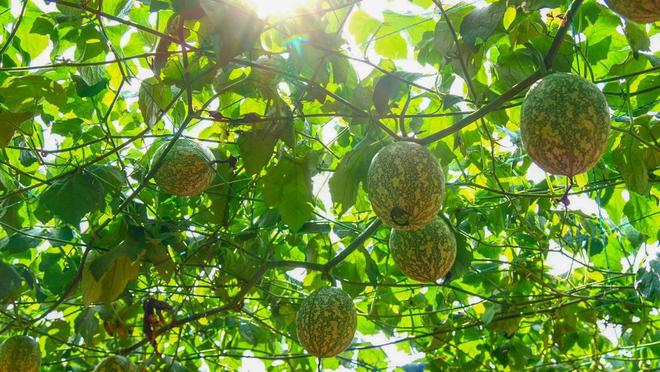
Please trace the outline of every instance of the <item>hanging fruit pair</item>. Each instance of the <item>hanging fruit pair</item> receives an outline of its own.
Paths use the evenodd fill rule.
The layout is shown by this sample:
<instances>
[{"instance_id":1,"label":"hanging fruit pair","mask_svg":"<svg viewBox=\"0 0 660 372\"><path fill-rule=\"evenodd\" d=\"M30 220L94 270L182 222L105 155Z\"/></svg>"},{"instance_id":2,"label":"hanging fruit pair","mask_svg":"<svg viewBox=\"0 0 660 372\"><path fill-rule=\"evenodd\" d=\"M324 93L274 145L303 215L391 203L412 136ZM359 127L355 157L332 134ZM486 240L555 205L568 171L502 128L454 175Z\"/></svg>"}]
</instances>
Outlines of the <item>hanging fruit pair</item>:
<instances>
[{"instance_id":1,"label":"hanging fruit pair","mask_svg":"<svg viewBox=\"0 0 660 372\"><path fill-rule=\"evenodd\" d=\"M424 146L411 142L397 142L384 147L372 160L368 174L367 190L374 212L384 223L392 228L389 245L393 259L403 273L412 279L424 282L434 282L445 277L452 267L456 256L456 242L452 231L437 215L443 205L445 186L445 176L437 160Z\"/></svg>"}]
</instances>

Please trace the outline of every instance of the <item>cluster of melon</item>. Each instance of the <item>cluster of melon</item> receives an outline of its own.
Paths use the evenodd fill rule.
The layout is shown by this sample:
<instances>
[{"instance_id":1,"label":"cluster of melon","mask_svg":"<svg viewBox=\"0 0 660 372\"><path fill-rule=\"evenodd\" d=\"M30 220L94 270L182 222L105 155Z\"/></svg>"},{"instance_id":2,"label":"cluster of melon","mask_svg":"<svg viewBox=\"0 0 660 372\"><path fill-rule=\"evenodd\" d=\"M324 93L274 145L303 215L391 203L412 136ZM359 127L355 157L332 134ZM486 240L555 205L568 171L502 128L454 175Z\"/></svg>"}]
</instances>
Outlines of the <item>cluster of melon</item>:
<instances>
[{"instance_id":1,"label":"cluster of melon","mask_svg":"<svg viewBox=\"0 0 660 372\"><path fill-rule=\"evenodd\" d=\"M394 260L404 274L413 279L425 282L433 282L446 276L453 265L456 255L456 243L453 233L443 220L437 216L443 202L445 176L436 158L423 146L410 142L397 142L384 147L372 160L367 177L367 191L375 213L384 223L392 228L389 246ZM356 328L356 311L350 296L338 288L321 288L304 300L297 314L297 330L299 341L309 354L319 357L330 357L342 352L352 341Z\"/></svg>"},{"instance_id":2,"label":"cluster of melon","mask_svg":"<svg viewBox=\"0 0 660 372\"><path fill-rule=\"evenodd\" d=\"M412 142L396 142L381 149L372 160L367 177L367 192L374 211L384 224L392 228L389 244L392 257L402 272L410 278L422 282L434 282L446 276L453 266L456 256L456 241L451 229L438 215L443 203L445 177L437 160L425 147ZM594 84L578 76L566 73L554 73L537 82L526 95L521 112L521 135L524 146L532 160L542 169L553 174L571 176L587 171L597 163L607 146L610 124L610 114L604 95ZM310 354L320 357L333 356L344 350L351 342L356 328L355 309L349 295L337 288L325 288L315 292L303 302L297 317L298 336L301 343Z\"/></svg>"},{"instance_id":3,"label":"cluster of melon","mask_svg":"<svg viewBox=\"0 0 660 372\"><path fill-rule=\"evenodd\" d=\"M452 231L438 215L443 203L445 187L445 177L442 169L436 158L424 147L412 142L397 142L386 146L377 153L370 165L367 177L367 191L373 210L383 223L392 228L389 244L392 257L402 272L410 278L422 282L434 282L446 276L452 267L456 256L456 242Z\"/></svg>"},{"instance_id":4,"label":"cluster of melon","mask_svg":"<svg viewBox=\"0 0 660 372\"><path fill-rule=\"evenodd\" d=\"M23 335L9 337L0 346L0 372L39 372L41 364L41 352L39 346L35 340L28 336ZM101 361L93 370L95 372L138 372L138 368L126 358L122 356L110 356Z\"/></svg>"},{"instance_id":5,"label":"cluster of melon","mask_svg":"<svg viewBox=\"0 0 660 372\"><path fill-rule=\"evenodd\" d=\"M456 240L451 229L438 214L443 204L445 188L445 176L436 158L424 147L413 142L404 141L387 145L376 154L369 167L367 178L367 192L374 211L384 224L392 228L389 243L391 255L402 272L411 279L422 282L435 282L447 276L456 259ZM533 86L525 97L521 114L521 135L524 146L532 160L541 168L550 173L572 177L593 167L605 151L609 134L610 118L607 102L598 88L587 80L567 73L556 73L548 76ZM318 357L330 357L344 351L353 339L357 325L355 308L350 296L339 288L323 288L314 292L304 300L297 314L297 331L299 340L307 352ZM181 139L173 143L163 144L156 152L153 163L160 162L154 178L163 191L180 196L199 195L210 185L214 176L213 155L193 141Z\"/></svg>"}]
</instances>

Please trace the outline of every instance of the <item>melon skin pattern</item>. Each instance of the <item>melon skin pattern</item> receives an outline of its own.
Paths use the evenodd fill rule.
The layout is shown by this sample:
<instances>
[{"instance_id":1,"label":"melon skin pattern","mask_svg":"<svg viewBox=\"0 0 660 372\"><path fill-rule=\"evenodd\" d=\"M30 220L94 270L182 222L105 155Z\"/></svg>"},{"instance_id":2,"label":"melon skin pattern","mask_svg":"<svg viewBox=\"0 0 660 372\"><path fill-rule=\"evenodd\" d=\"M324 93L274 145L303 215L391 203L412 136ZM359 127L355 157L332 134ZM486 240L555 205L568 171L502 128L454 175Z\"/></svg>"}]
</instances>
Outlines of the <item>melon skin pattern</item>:
<instances>
[{"instance_id":1,"label":"melon skin pattern","mask_svg":"<svg viewBox=\"0 0 660 372\"><path fill-rule=\"evenodd\" d=\"M527 94L522 105L520 126L523 145L531 158L540 168L549 173L571 177L589 170L596 164L606 149L611 121L608 105L603 94L593 83L576 75L565 73L553 73L536 83Z\"/></svg>"},{"instance_id":2,"label":"melon skin pattern","mask_svg":"<svg viewBox=\"0 0 660 372\"><path fill-rule=\"evenodd\" d=\"M446 276L453 266L456 256L456 242L453 232L442 219L436 217L428 224L420 229L411 231L404 231L392 230L389 243L390 251L395 262L401 271L411 279L421 282L434 282Z\"/></svg>"},{"instance_id":3,"label":"melon skin pattern","mask_svg":"<svg viewBox=\"0 0 660 372\"><path fill-rule=\"evenodd\" d=\"M161 163L161 165L154 176L155 181L165 192L179 196L195 196L204 192L212 182L215 176L214 157L212 153L192 140L180 138L176 142ZM152 162L152 167L164 152L169 143L168 142L161 145L154 155Z\"/></svg>"},{"instance_id":4,"label":"melon skin pattern","mask_svg":"<svg viewBox=\"0 0 660 372\"><path fill-rule=\"evenodd\" d=\"M97 365L93 371L96 372L138 372L138 368L128 359L122 356L111 356L106 358Z\"/></svg>"},{"instance_id":5,"label":"melon skin pattern","mask_svg":"<svg viewBox=\"0 0 660 372\"><path fill-rule=\"evenodd\" d=\"M629 20L640 23L652 23L660 21L660 0L606 0L607 5L613 10Z\"/></svg>"},{"instance_id":6,"label":"melon skin pattern","mask_svg":"<svg viewBox=\"0 0 660 372\"><path fill-rule=\"evenodd\" d=\"M41 352L38 345L35 340L28 336L12 336L3 342L0 346L0 372L38 372L41 364Z\"/></svg>"},{"instance_id":7,"label":"melon skin pattern","mask_svg":"<svg viewBox=\"0 0 660 372\"><path fill-rule=\"evenodd\" d=\"M344 351L352 341L357 327L357 314L351 297L342 290L337 288L321 288L314 292L305 299L297 313L296 321L298 338L301 344L309 354L319 357L332 357Z\"/></svg>"},{"instance_id":8,"label":"melon skin pattern","mask_svg":"<svg viewBox=\"0 0 660 372\"><path fill-rule=\"evenodd\" d=\"M444 174L437 160L424 146L411 142L396 142L382 148L373 159L368 170L367 183L367 192L374 211L384 224L399 230L414 230L423 226L436 216L442 205L444 197L445 179Z\"/></svg>"}]
</instances>

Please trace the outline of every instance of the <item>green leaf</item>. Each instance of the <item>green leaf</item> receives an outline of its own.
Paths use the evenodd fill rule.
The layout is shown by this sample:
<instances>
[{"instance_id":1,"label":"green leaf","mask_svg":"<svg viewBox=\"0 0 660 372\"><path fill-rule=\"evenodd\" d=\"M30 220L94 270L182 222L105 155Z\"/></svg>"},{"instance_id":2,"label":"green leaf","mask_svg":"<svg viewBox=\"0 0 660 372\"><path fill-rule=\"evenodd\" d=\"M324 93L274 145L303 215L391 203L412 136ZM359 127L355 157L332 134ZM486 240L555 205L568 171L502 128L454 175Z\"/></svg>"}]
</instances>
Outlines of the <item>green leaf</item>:
<instances>
[{"instance_id":1,"label":"green leaf","mask_svg":"<svg viewBox=\"0 0 660 372\"><path fill-rule=\"evenodd\" d=\"M116 193L120 192L122 188L126 185L127 181L125 174L117 167L104 165L99 166L95 166L90 169L90 174L94 176L100 182L104 189L106 194L112 193Z\"/></svg>"},{"instance_id":2,"label":"green leaf","mask_svg":"<svg viewBox=\"0 0 660 372\"><path fill-rule=\"evenodd\" d=\"M395 59L405 59L408 55L408 44L401 34L395 30L390 30L391 33L387 34L387 35L377 39L374 44L374 48L377 53L386 58ZM382 32L387 32L387 29L383 29Z\"/></svg>"},{"instance_id":3,"label":"green leaf","mask_svg":"<svg viewBox=\"0 0 660 372\"><path fill-rule=\"evenodd\" d=\"M53 183L41 196L40 201L55 215L63 221L72 225L77 226L85 215L102 207L104 202L103 196L104 192L102 183L96 178L90 174L77 172L71 176Z\"/></svg>"},{"instance_id":4,"label":"green leaf","mask_svg":"<svg viewBox=\"0 0 660 372\"><path fill-rule=\"evenodd\" d=\"M637 274L636 287L643 296L648 300L652 302L660 302L660 254L658 254L652 259L648 260L645 265L638 270Z\"/></svg>"},{"instance_id":5,"label":"green leaf","mask_svg":"<svg viewBox=\"0 0 660 372\"><path fill-rule=\"evenodd\" d=\"M54 26L51 20L47 17L43 16L38 16L34 21L30 30L30 33L49 36L53 32Z\"/></svg>"},{"instance_id":6,"label":"green leaf","mask_svg":"<svg viewBox=\"0 0 660 372\"><path fill-rule=\"evenodd\" d=\"M78 118L69 118L71 119L59 120L54 122L51 129L53 133L78 139L82 135L83 129L83 121Z\"/></svg>"},{"instance_id":7,"label":"green leaf","mask_svg":"<svg viewBox=\"0 0 660 372\"><path fill-rule=\"evenodd\" d=\"M75 330L78 335L82 336L86 344L91 346L95 345L93 341L94 337L100 331L99 321L96 315L96 310L92 307L88 307L81 312L75 319Z\"/></svg>"},{"instance_id":8,"label":"green leaf","mask_svg":"<svg viewBox=\"0 0 660 372\"><path fill-rule=\"evenodd\" d=\"M473 254L469 247L465 238L460 234L456 234L457 252L455 261L453 266L449 274L451 278L458 278L464 274L467 270L469 268L473 258Z\"/></svg>"},{"instance_id":9,"label":"green leaf","mask_svg":"<svg viewBox=\"0 0 660 372\"><path fill-rule=\"evenodd\" d=\"M288 126L292 125L292 122L278 120L276 121L256 122L252 124L250 130L243 133L240 137L238 143L241 156L247 172L252 175L257 174L267 165L273 154L276 143L285 132Z\"/></svg>"},{"instance_id":10,"label":"green leaf","mask_svg":"<svg viewBox=\"0 0 660 372\"><path fill-rule=\"evenodd\" d=\"M133 0L104 0L102 3L104 12L116 16L121 17L126 15L133 5Z\"/></svg>"},{"instance_id":11,"label":"green leaf","mask_svg":"<svg viewBox=\"0 0 660 372\"><path fill-rule=\"evenodd\" d=\"M22 278L16 271L13 266L12 266L0 261L0 282L4 284L0 288L0 299L4 300L9 297L14 295L22 286Z\"/></svg>"},{"instance_id":12,"label":"green leaf","mask_svg":"<svg viewBox=\"0 0 660 372\"><path fill-rule=\"evenodd\" d=\"M629 136L625 136L617 149L613 152L612 156L617 168L622 175L628 189L642 195L648 193L650 189L649 179L647 170L643 160L644 154L644 149L641 143Z\"/></svg>"},{"instance_id":13,"label":"green leaf","mask_svg":"<svg viewBox=\"0 0 660 372\"><path fill-rule=\"evenodd\" d=\"M489 325L492 321L496 314L500 313L501 307L499 304L494 304L487 306L487 307L486 311L482 314L481 319L482 323L486 325Z\"/></svg>"},{"instance_id":14,"label":"green leaf","mask_svg":"<svg viewBox=\"0 0 660 372\"><path fill-rule=\"evenodd\" d=\"M353 36L357 44L360 45L368 41L373 33L378 29L380 25L379 21L373 18L366 12L362 10L358 10L352 13L350 22L349 27L349 31Z\"/></svg>"},{"instance_id":15,"label":"green leaf","mask_svg":"<svg viewBox=\"0 0 660 372\"><path fill-rule=\"evenodd\" d=\"M161 241L148 239L146 242L146 253L145 257L153 264L164 282L170 282L172 276L176 269L176 266L167 249L162 243Z\"/></svg>"},{"instance_id":16,"label":"green leaf","mask_svg":"<svg viewBox=\"0 0 660 372\"><path fill-rule=\"evenodd\" d=\"M0 111L0 148L7 146L13 137L15 132L20 126L25 121L32 118L35 114L27 112L15 113L3 111Z\"/></svg>"},{"instance_id":17,"label":"green leaf","mask_svg":"<svg viewBox=\"0 0 660 372\"><path fill-rule=\"evenodd\" d=\"M105 68L102 66L83 66L78 69L79 74L87 85L92 86L100 82L104 81L108 81L106 74Z\"/></svg>"},{"instance_id":18,"label":"green leaf","mask_svg":"<svg viewBox=\"0 0 660 372\"><path fill-rule=\"evenodd\" d=\"M67 244L73 240L73 232L71 228L67 226L63 226L58 228L50 228L45 231L45 235L49 241L50 245L54 247L59 247L63 246Z\"/></svg>"},{"instance_id":19,"label":"green leaf","mask_svg":"<svg viewBox=\"0 0 660 372\"><path fill-rule=\"evenodd\" d=\"M219 64L223 66L230 62L231 59L244 52L252 50L253 46L259 41L259 37L264 27L264 22L258 18L252 10L242 6L231 5L208 0L204 0L199 3L207 15L207 19L203 23L202 39L204 44L212 46L217 53L217 59Z\"/></svg>"},{"instance_id":20,"label":"green leaf","mask_svg":"<svg viewBox=\"0 0 660 372\"><path fill-rule=\"evenodd\" d=\"M61 262L62 260L62 255L58 253L43 253L40 257L41 261L39 265L39 269L43 274L42 285L53 294L62 294L76 274L77 269L70 264Z\"/></svg>"},{"instance_id":21,"label":"green leaf","mask_svg":"<svg viewBox=\"0 0 660 372\"><path fill-rule=\"evenodd\" d=\"M498 1L485 7L475 9L464 18L460 28L460 33L464 40L471 44L475 45L478 42L485 42L495 31L501 24L506 10L506 2L502 1Z\"/></svg>"},{"instance_id":22,"label":"green leaf","mask_svg":"<svg viewBox=\"0 0 660 372\"><path fill-rule=\"evenodd\" d=\"M625 34L628 41L633 51L633 53L638 54L639 50L640 51L650 50L651 43L649 38L644 29L637 24L633 22L625 22Z\"/></svg>"},{"instance_id":23,"label":"green leaf","mask_svg":"<svg viewBox=\"0 0 660 372\"><path fill-rule=\"evenodd\" d=\"M22 230L11 235L4 246L0 248L0 251L15 254L22 253L32 248L34 248L42 242L40 238L45 232L45 230L40 228L31 228Z\"/></svg>"},{"instance_id":24,"label":"green leaf","mask_svg":"<svg viewBox=\"0 0 660 372\"><path fill-rule=\"evenodd\" d=\"M329 187L333 202L337 205L340 211L340 215L346 212L355 204L357 197L360 184L365 182L368 169L372 159L378 151L384 145L380 142L375 142L362 141L349 152L343 156L338 166L329 181Z\"/></svg>"},{"instance_id":25,"label":"green leaf","mask_svg":"<svg viewBox=\"0 0 660 372\"><path fill-rule=\"evenodd\" d=\"M107 79L102 80L93 85L89 85L82 77L75 75L70 76L74 82L75 87L76 91L79 97L92 97L97 95L106 89L108 83Z\"/></svg>"},{"instance_id":26,"label":"green leaf","mask_svg":"<svg viewBox=\"0 0 660 372\"><path fill-rule=\"evenodd\" d=\"M312 216L313 209L312 205L314 201L312 190L312 183L308 165L306 159L283 157L276 166L272 167L264 178L264 199L267 205L272 207L276 207L283 220L289 227L294 232L298 231Z\"/></svg>"},{"instance_id":27,"label":"green leaf","mask_svg":"<svg viewBox=\"0 0 660 372\"><path fill-rule=\"evenodd\" d=\"M143 81L140 87L138 103L143 118L146 124L151 127L157 122L160 117L162 112L166 109L171 102L173 98L171 90L169 86L166 86L154 78L150 78Z\"/></svg>"},{"instance_id":28,"label":"green leaf","mask_svg":"<svg viewBox=\"0 0 660 372\"><path fill-rule=\"evenodd\" d=\"M342 261L335 269L332 273L339 279L346 280L342 284L342 289L353 297L359 296L365 289L366 285L361 283L363 282L362 277L365 268L363 259L358 259L359 256L355 256L357 262Z\"/></svg>"},{"instance_id":29,"label":"green leaf","mask_svg":"<svg viewBox=\"0 0 660 372\"><path fill-rule=\"evenodd\" d=\"M57 4L56 6L58 10L64 14L72 16L77 16L81 14L82 10L76 7L73 7L65 5ZM81 4L83 0L72 0L68 2L77 5Z\"/></svg>"},{"instance_id":30,"label":"green leaf","mask_svg":"<svg viewBox=\"0 0 660 372\"><path fill-rule=\"evenodd\" d=\"M89 270L93 275L94 279L101 280L104 274L111 269L118 259L125 257L129 258L133 262L138 261L139 259L147 249L147 242L145 236L145 232L143 228L132 226L128 226L125 230L121 231L120 243L116 246L103 253L96 254L94 261L89 264Z\"/></svg>"},{"instance_id":31,"label":"green leaf","mask_svg":"<svg viewBox=\"0 0 660 372\"><path fill-rule=\"evenodd\" d=\"M78 61L97 61L104 60L105 55L109 52L109 47L102 33L98 30L96 25L92 23L80 28L80 33L76 40L76 45L75 56Z\"/></svg>"},{"instance_id":32,"label":"green leaf","mask_svg":"<svg viewBox=\"0 0 660 372\"><path fill-rule=\"evenodd\" d=\"M640 196L631 192L630 198L624 207L624 213L628 219L629 223L638 231L651 239L656 239L660 234L658 227L660 224L660 212L657 207L657 201L653 198Z\"/></svg>"},{"instance_id":33,"label":"green leaf","mask_svg":"<svg viewBox=\"0 0 660 372\"><path fill-rule=\"evenodd\" d=\"M241 321L238 326L239 332L242 338L251 344L256 345L267 340L267 334L265 330L249 322Z\"/></svg>"},{"instance_id":34,"label":"green leaf","mask_svg":"<svg viewBox=\"0 0 660 372\"><path fill-rule=\"evenodd\" d=\"M395 77L390 75L387 75L378 80L375 86L373 96L373 101L378 113L382 115L388 113L391 106L391 101L398 101L405 93L408 87L405 83Z\"/></svg>"},{"instance_id":35,"label":"green leaf","mask_svg":"<svg viewBox=\"0 0 660 372\"><path fill-rule=\"evenodd\" d=\"M63 106L66 102L67 97L63 88L56 82L43 76L33 75L26 76L7 79L0 88L0 96L3 100L5 105L10 108L10 111L17 113L28 111L34 111L39 103L44 100L59 107Z\"/></svg>"},{"instance_id":36,"label":"green leaf","mask_svg":"<svg viewBox=\"0 0 660 372\"><path fill-rule=\"evenodd\" d=\"M365 259L366 269L366 273L368 277L371 284L376 285L378 284L378 280L380 275L378 266L369 253L366 249L361 249Z\"/></svg>"},{"instance_id":37,"label":"green leaf","mask_svg":"<svg viewBox=\"0 0 660 372\"><path fill-rule=\"evenodd\" d=\"M517 9L513 6L508 6L503 16L503 24L504 28L508 30L513 23L516 18L517 14Z\"/></svg>"}]
</instances>

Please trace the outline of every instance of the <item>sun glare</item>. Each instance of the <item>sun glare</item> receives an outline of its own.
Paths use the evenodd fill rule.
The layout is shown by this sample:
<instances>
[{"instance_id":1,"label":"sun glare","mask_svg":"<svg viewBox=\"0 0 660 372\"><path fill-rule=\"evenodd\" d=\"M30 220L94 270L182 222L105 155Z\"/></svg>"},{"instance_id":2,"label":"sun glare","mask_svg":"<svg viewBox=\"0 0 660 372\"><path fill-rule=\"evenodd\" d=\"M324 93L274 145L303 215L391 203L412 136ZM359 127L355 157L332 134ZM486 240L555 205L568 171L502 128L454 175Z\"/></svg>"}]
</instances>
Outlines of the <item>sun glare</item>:
<instances>
[{"instance_id":1,"label":"sun glare","mask_svg":"<svg viewBox=\"0 0 660 372\"><path fill-rule=\"evenodd\" d=\"M310 0L246 0L255 10L257 14L260 18L278 17L285 17L293 14L298 13L310 3Z\"/></svg>"}]
</instances>

